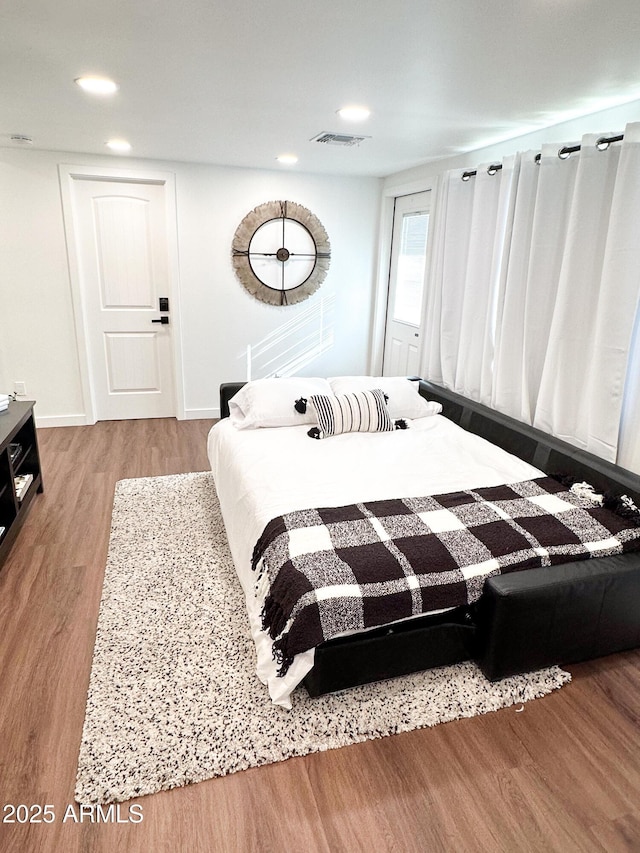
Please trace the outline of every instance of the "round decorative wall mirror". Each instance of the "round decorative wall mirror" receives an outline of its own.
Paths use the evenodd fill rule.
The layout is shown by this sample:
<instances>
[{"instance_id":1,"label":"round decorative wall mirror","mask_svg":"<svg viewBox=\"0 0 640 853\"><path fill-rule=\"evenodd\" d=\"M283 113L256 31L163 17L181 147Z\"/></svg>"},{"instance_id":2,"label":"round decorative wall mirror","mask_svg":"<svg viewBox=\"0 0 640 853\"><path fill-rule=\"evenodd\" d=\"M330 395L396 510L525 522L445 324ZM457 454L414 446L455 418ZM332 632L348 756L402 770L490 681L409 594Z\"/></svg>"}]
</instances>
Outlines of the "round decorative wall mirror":
<instances>
[{"instance_id":1,"label":"round decorative wall mirror","mask_svg":"<svg viewBox=\"0 0 640 853\"><path fill-rule=\"evenodd\" d=\"M232 260L237 277L248 292L263 302L276 305L290 305L303 301L319 288L327 273L330 261L330 245L328 236L323 226L313 213L303 206L291 201L272 201L260 205L245 216L235 232L232 244Z\"/></svg>"}]
</instances>

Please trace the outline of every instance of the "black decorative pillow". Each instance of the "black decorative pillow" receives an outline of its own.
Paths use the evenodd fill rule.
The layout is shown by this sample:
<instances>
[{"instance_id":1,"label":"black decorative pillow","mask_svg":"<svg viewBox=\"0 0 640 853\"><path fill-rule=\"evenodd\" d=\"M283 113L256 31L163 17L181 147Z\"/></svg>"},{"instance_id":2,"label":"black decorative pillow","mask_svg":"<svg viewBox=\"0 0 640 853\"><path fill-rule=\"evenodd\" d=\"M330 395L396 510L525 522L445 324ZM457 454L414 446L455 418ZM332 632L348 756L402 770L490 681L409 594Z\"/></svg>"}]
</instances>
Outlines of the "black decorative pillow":
<instances>
[{"instance_id":1,"label":"black decorative pillow","mask_svg":"<svg viewBox=\"0 0 640 853\"><path fill-rule=\"evenodd\" d=\"M372 432L393 431L395 427L387 408L383 392L379 389L375 389L339 395L311 395L307 400L316 415L318 426L308 432L313 438L324 438L349 432Z\"/></svg>"}]
</instances>

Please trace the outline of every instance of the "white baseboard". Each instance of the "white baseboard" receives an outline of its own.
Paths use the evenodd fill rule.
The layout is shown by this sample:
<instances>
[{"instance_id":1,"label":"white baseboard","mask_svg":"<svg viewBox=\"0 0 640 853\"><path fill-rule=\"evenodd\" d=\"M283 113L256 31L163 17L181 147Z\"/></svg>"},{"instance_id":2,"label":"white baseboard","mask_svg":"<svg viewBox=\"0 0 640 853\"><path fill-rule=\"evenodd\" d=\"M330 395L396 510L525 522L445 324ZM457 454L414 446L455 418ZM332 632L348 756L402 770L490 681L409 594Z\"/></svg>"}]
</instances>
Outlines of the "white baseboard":
<instances>
[{"instance_id":1,"label":"white baseboard","mask_svg":"<svg viewBox=\"0 0 640 853\"><path fill-rule=\"evenodd\" d=\"M39 416L35 413L35 422L37 428L59 427L72 426L80 426L87 425L87 417L83 414L69 415L63 416Z\"/></svg>"},{"instance_id":2,"label":"white baseboard","mask_svg":"<svg viewBox=\"0 0 640 853\"><path fill-rule=\"evenodd\" d=\"M81 414L61 416L39 416L36 414L35 418L36 426L40 428L72 426L80 426L87 425L88 421L85 415ZM188 420L203 419L219 419L220 415L219 408L213 409L186 409L184 413L184 419Z\"/></svg>"},{"instance_id":3,"label":"white baseboard","mask_svg":"<svg viewBox=\"0 0 640 853\"><path fill-rule=\"evenodd\" d=\"M188 420L197 419L220 419L220 411L218 406L217 408L205 409L185 409L184 414L184 419Z\"/></svg>"}]
</instances>

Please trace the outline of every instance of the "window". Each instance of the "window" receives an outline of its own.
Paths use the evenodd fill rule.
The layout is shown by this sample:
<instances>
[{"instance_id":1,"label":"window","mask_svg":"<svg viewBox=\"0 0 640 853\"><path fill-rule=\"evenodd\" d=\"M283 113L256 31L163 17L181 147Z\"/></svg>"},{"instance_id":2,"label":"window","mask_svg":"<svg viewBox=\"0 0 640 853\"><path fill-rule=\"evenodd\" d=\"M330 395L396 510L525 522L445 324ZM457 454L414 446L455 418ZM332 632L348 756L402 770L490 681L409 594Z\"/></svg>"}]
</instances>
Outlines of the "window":
<instances>
[{"instance_id":1,"label":"window","mask_svg":"<svg viewBox=\"0 0 640 853\"><path fill-rule=\"evenodd\" d=\"M393 309L393 320L416 326L420 325L429 218L429 214L424 212L404 213L402 220L400 250L398 261L397 276Z\"/></svg>"}]
</instances>

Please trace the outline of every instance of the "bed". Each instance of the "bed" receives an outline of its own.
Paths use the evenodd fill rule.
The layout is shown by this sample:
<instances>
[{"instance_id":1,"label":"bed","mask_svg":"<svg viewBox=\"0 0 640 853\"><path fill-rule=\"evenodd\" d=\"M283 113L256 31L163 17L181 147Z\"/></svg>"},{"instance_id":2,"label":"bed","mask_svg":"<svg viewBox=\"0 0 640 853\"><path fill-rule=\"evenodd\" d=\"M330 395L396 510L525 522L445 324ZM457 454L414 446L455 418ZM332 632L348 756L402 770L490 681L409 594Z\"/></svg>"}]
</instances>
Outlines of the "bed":
<instances>
[{"instance_id":1,"label":"bed","mask_svg":"<svg viewBox=\"0 0 640 853\"><path fill-rule=\"evenodd\" d=\"M258 414L258 421L239 429L233 402L245 383L226 383L220 388L222 418L209 435L208 450L234 563L243 588L257 656L257 673L276 703L290 708L292 691L302 682L313 696L440 665L474 658L491 681L544 666L591 658L640 645L640 553L633 551L564 562L480 578L477 599L355 631L337 631L337 635L293 656L285 671L275 655L273 638L263 626L264 593L260 589L260 574L252 565L254 549L270 522L293 512L415 496L450 494L462 489L483 489L543 479L548 473L560 473L568 480L587 480L593 487L640 503L640 478L523 424L430 383L393 379L376 381L395 391L402 380L421 402L414 410L395 406L399 399L394 392L388 406L395 425L409 428L378 432L348 432L313 442L310 436L318 414L311 406L303 413L306 397L316 399L326 393L326 380L296 380L270 380L276 403ZM329 393L343 394L377 384L369 378L346 377L333 382ZM284 406L282 417L273 416Z\"/></svg>"}]
</instances>

